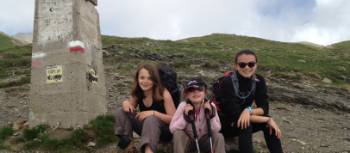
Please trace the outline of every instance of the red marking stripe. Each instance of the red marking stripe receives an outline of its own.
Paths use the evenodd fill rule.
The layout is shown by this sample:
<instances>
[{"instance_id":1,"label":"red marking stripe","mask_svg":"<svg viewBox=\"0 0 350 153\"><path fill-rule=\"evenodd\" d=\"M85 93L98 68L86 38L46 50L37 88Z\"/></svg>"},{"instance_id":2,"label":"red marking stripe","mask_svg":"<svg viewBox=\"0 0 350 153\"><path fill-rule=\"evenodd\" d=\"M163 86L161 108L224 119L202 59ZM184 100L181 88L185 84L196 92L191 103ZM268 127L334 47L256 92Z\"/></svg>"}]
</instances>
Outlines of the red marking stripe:
<instances>
[{"instance_id":1,"label":"red marking stripe","mask_svg":"<svg viewBox=\"0 0 350 153\"><path fill-rule=\"evenodd\" d=\"M75 46L77 47L70 47L69 49L71 53L84 53L85 51L85 49L79 46Z\"/></svg>"}]
</instances>

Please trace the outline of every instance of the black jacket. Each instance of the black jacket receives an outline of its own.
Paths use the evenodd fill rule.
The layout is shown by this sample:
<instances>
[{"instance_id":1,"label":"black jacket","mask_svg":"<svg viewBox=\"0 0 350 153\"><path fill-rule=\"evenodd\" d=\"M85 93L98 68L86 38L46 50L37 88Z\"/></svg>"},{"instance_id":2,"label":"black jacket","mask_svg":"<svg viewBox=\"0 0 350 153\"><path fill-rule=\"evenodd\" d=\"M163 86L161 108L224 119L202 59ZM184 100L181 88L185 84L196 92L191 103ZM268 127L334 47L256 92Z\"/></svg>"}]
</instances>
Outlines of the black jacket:
<instances>
[{"instance_id":1,"label":"black jacket","mask_svg":"<svg viewBox=\"0 0 350 153\"><path fill-rule=\"evenodd\" d=\"M224 126L228 124L231 125L232 123L236 123L242 111L249 106L251 106L255 99L256 106L264 110L264 116L268 116L269 105L267 99L268 99L266 83L264 78L260 75L256 75L256 87L255 92L251 94L245 99L241 99L237 96L235 94L231 76L226 77L222 80L220 99L218 99L217 105L220 111L219 113L221 122ZM251 79L243 78L237 71L237 77L239 81L239 89L242 94L243 95L249 92L252 87Z\"/></svg>"}]
</instances>

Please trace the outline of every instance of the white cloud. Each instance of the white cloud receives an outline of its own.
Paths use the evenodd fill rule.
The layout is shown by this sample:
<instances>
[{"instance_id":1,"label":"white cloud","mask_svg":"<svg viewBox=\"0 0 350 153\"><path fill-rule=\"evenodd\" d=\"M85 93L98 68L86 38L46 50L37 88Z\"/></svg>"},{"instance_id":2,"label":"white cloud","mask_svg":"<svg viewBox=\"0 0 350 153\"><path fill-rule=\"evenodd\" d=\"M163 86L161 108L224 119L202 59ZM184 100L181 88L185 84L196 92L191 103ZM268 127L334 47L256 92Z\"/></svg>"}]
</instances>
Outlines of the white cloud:
<instances>
[{"instance_id":1,"label":"white cloud","mask_svg":"<svg viewBox=\"0 0 350 153\"><path fill-rule=\"evenodd\" d=\"M34 10L34 0L2 0L0 6L0 30L9 34L15 34L19 32L31 32L33 28Z\"/></svg>"},{"instance_id":2,"label":"white cloud","mask_svg":"<svg viewBox=\"0 0 350 153\"><path fill-rule=\"evenodd\" d=\"M167 0L169 1L159 0L148 1L144 0L122 0L118 2L112 1L100 4L99 9L101 16L101 21L102 27L117 27L101 29L103 33L111 33L116 35L129 36L148 36L159 39L178 39L188 37L208 34L216 32L228 32L232 33L236 29L240 29L239 34L244 34L255 25L250 24L251 20L240 20L243 18L248 18L252 20L257 17L256 16L253 11L255 6L253 5L254 1L243 1L221 0L211 1L213 0L194 0L190 1L186 0ZM124 4L119 6L118 3Z\"/></svg>"},{"instance_id":3,"label":"white cloud","mask_svg":"<svg viewBox=\"0 0 350 153\"><path fill-rule=\"evenodd\" d=\"M316 43L320 44L324 44L326 45L350 39L350 30L348 30L350 26L350 11L349 7L350 5L350 1L346 0L316 0L316 6L313 11L313 16L311 20L307 24L297 27L294 36L290 39L296 41L305 40Z\"/></svg>"},{"instance_id":4,"label":"white cloud","mask_svg":"<svg viewBox=\"0 0 350 153\"><path fill-rule=\"evenodd\" d=\"M350 1L346 0L295 0L291 1L277 0L99 0L99 4L98 9L100 14L101 26L101 30L103 34L131 37L148 37L158 39L180 39L188 37L199 36L214 33L225 33L246 35L281 41L308 41L325 45L350 39L350 15ZM0 7L0 31L12 34L19 32L29 32L32 30L34 9L34 0L2 0Z\"/></svg>"}]
</instances>

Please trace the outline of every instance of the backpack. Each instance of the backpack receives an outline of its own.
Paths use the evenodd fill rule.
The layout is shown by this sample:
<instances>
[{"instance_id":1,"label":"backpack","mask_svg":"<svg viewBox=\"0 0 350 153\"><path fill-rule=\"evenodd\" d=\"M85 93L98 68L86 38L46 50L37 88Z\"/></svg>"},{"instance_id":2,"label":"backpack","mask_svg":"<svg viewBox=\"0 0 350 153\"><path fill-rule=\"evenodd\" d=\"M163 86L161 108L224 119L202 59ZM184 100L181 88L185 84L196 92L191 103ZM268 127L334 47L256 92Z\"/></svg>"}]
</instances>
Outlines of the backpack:
<instances>
[{"instance_id":1,"label":"backpack","mask_svg":"<svg viewBox=\"0 0 350 153\"><path fill-rule=\"evenodd\" d=\"M212 92L213 96L212 96L211 100L217 107L217 111L220 112L221 112L222 104L220 103L221 99L221 92L222 94L221 89L222 83L224 79L224 78L229 77L234 73L232 71L228 71L224 73L224 75L215 80L212 85Z\"/></svg>"},{"instance_id":2,"label":"backpack","mask_svg":"<svg viewBox=\"0 0 350 153\"><path fill-rule=\"evenodd\" d=\"M161 82L164 87L169 91L171 95L176 108L177 108L180 102L180 91L177 82L177 73L168 66L164 64L159 64L158 67L158 69L160 77Z\"/></svg>"}]
</instances>

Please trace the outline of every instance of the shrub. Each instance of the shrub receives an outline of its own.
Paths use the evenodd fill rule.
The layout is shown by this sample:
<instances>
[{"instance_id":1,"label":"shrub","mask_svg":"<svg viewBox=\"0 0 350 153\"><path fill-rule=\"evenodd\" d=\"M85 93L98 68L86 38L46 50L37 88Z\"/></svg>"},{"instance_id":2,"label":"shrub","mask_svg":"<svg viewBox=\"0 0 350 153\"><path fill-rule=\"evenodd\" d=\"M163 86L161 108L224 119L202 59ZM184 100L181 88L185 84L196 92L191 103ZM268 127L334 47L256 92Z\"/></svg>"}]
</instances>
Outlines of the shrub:
<instances>
[{"instance_id":1,"label":"shrub","mask_svg":"<svg viewBox=\"0 0 350 153\"><path fill-rule=\"evenodd\" d=\"M116 140L116 138L114 134L114 130L115 120L113 116L98 116L96 119L90 122L91 127L96 134L96 138L97 146L103 146Z\"/></svg>"},{"instance_id":2,"label":"shrub","mask_svg":"<svg viewBox=\"0 0 350 153\"><path fill-rule=\"evenodd\" d=\"M70 139L70 140L72 143L73 144L76 146L83 146L85 142L86 143L88 140L88 136L86 132L82 129L78 129L74 130Z\"/></svg>"},{"instance_id":3,"label":"shrub","mask_svg":"<svg viewBox=\"0 0 350 153\"><path fill-rule=\"evenodd\" d=\"M0 129L0 140L4 140L8 137L12 135L14 132L12 128L8 127L3 127L5 128Z\"/></svg>"},{"instance_id":4,"label":"shrub","mask_svg":"<svg viewBox=\"0 0 350 153\"><path fill-rule=\"evenodd\" d=\"M39 137L39 136L45 132L48 127L47 125L39 125L30 129L26 129L23 131L23 135L25 140L34 140L34 139Z\"/></svg>"}]
</instances>

